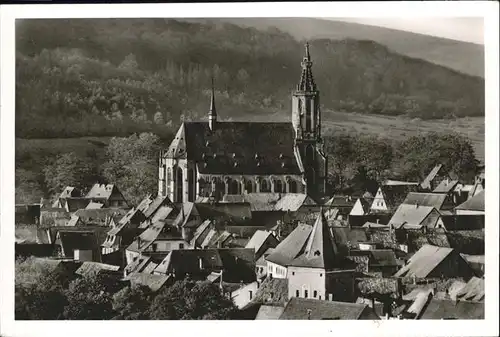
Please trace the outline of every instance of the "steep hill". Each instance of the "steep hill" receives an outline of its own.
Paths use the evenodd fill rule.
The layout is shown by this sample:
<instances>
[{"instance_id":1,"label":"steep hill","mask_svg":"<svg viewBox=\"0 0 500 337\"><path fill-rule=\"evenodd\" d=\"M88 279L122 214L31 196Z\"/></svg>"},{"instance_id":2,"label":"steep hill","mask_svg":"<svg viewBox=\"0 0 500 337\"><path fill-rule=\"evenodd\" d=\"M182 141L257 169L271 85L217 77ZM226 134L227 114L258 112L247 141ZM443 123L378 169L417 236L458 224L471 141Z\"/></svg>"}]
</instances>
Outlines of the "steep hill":
<instances>
[{"instance_id":1,"label":"steep hill","mask_svg":"<svg viewBox=\"0 0 500 337\"><path fill-rule=\"evenodd\" d=\"M263 30L220 22L190 22L162 19L66 19L60 20L25 20L17 23L16 48L16 132L18 137L59 137L124 135L139 131L152 130L160 133L167 129L166 125L186 120L204 117L208 107L210 78L215 76L218 111L223 118L267 119L271 116L288 117L290 109L290 92L299 80L303 45L291 35L275 29ZM311 52L314 63L313 71L321 93L324 118L328 120L328 111L356 112L427 119L484 115L484 80L418 59L399 54L376 42L350 39L334 40L324 38L311 40Z\"/></svg>"},{"instance_id":2,"label":"steep hill","mask_svg":"<svg viewBox=\"0 0 500 337\"><path fill-rule=\"evenodd\" d=\"M425 60L436 64L445 66L467 74L484 77L484 46L477 44L449 39L414 33L393 29L340 21L306 18L239 18L235 19L222 19L234 24L266 30L273 26L290 34L299 40L324 38L338 40L349 38L360 40L372 40L378 43L385 45L397 53Z\"/></svg>"}]
</instances>

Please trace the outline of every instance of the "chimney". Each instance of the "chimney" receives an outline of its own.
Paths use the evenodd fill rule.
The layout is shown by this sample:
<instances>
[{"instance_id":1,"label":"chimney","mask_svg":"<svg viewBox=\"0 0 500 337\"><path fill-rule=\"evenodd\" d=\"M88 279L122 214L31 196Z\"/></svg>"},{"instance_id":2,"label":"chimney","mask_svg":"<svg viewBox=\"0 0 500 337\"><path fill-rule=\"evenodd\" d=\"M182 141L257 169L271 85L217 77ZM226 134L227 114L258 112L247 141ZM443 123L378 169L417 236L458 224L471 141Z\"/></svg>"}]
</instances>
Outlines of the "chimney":
<instances>
[{"instance_id":1,"label":"chimney","mask_svg":"<svg viewBox=\"0 0 500 337\"><path fill-rule=\"evenodd\" d=\"M376 224L379 224L379 219L377 217L376 222Z\"/></svg>"}]
</instances>

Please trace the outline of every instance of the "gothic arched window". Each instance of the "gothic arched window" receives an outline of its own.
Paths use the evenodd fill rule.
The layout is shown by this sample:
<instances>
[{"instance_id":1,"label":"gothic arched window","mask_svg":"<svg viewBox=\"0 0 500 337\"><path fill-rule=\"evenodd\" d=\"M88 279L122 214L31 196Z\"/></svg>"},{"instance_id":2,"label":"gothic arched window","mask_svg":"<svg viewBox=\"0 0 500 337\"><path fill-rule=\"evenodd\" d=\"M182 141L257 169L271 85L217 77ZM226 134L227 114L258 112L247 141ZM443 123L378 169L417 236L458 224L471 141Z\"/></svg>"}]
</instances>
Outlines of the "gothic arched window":
<instances>
[{"instance_id":1,"label":"gothic arched window","mask_svg":"<svg viewBox=\"0 0 500 337\"><path fill-rule=\"evenodd\" d=\"M188 169L188 201L193 202L194 200L195 190L196 186L195 182L194 171L193 169Z\"/></svg>"},{"instance_id":2,"label":"gothic arched window","mask_svg":"<svg viewBox=\"0 0 500 337\"><path fill-rule=\"evenodd\" d=\"M237 180L232 179L229 183L229 189L228 194L235 195L239 194L239 184Z\"/></svg>"},{"instance_id":3,"label":"gothic arched window","mask_svg":"<svg viewBox=\"0 0 500 337\"><path fill-rule=\"evenodd\" d=\"M170 189L172 178L172 171L170 167L168 167L167 170L167 174L165 183L166 187L165 190L166 190L166 194L170 197Z\"/></svg>"},{"instance_id":4,"label":"gothic arched window","mask_svg":"<svg viewBox=\"0 0 500 337\"><path fill-rule=\"evenodd\" d=\"M274 190L275 190L274 192L280 193L284 192L283 189L283 184L281 180L276 180L274 186Z\"/></svg>"},{"instance_id":5,"label":"gothic arched window","mask_svg":"<svg viewBox=\"0 0 500 337\"><path fill-rule=\"evenodd\" d=\"M253 193L253 182L250 180L249 180L245 182L245 188L248 194L249 193Z\"/></svg>"},{"instance_id":6,"label":"gothic arched window","mask_svg":"<svg viewBox=\"0 0 500 337\"><path fill-rule=\"evenodd\" d=\"M289 183L289 192L292 193L297 193L297 185L296 181L292 180L290 180Z\"/></svg>"},{"instance_id":7,"label":"gothic arched window","mask_svg":"<svg viewBox=\"0 0 500 337\"><path fill-rule=\"evenodd\" d=\"M311 132L312 130L312 121L311 106L310 101L307 101L305 105L305 126L306 132Z\"/></svg>"},{"instance_id":8,"label":"gothic arched window","mask_svg":"<svg viewBox=\"0 0 500 337\"><path fill-rule=\"evenodd\" d=\"M181 168L177 166L176 171L176 177L175 188L176 194L175 201L178 202L182 202L183 200L183 173Z\"/></svg>"},{"instance_id":9,"label":"gothic arched window","mask_svg":"<svg viewBox=\"0 0 500 337\"><path fill-rule=\"evenodd\" d=\"M262 179L260 185L260 192L270 192L270 185L266 179Z\"/></svg>"}]
</instances>

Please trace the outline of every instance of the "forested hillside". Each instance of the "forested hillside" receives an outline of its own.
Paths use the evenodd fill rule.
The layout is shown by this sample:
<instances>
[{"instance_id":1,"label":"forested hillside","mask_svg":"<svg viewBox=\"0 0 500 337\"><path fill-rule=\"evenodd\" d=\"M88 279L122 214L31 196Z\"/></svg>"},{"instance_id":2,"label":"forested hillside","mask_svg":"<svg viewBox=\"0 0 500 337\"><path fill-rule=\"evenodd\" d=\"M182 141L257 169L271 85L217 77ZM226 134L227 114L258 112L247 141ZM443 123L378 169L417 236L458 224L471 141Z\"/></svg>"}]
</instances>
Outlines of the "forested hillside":
<instances>
[{"instance_id":1,"label":"forested hillside","mask_svg":"<svg viewBox=\"0 0 500 337\"><path fill-rule=\"evenodd\" d=\"M218 112L225 119L253 118L264 119L271 115L289 117L290 92L299 81L303 42L274 28L266 31L242 27L227 23L192 23L160 19L74 19L70 20L25 20L17 23L16 42L16 136L27 138L55 138L62 137L128 135L133 132L152 131L162 136L162 132L170 132L168 124L177 124L183 120L203 118L208 108L210 77L215 76ZM328 119L328 110L390 115L404 115L426 119L484 115L484 81L480 78L467 75L417 59L394 53L384 46L371 41L321 39L310 41L316 81L321 91L324 118Z\"/></svg>"}]
</instances>

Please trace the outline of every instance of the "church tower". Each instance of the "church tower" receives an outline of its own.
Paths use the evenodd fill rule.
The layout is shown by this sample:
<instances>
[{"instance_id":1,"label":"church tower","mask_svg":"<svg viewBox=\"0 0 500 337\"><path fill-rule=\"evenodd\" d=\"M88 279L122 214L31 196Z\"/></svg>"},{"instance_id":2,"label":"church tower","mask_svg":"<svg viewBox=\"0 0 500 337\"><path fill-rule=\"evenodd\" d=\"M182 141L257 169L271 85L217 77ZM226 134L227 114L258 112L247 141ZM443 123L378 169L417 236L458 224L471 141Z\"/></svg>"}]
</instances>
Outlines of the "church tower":
<instances>
[{"instance_id":1,"label":"church tower","mask_svg":"<svg viewBox=\"0 0 500 337\"><path fill-rule=\"evenodd\" d=\"M295 145L301 155L307 186L308 194L320 194L325 193L326 187L326 157L323 151L323 141L321 137L321 118L319 98L319 91L314 80L312 72L312 63L308 43L305 44L305 54L301 63L302 71L300 81L292 95L292 123L295 134Z\"/></svg>"}]
</instances>

